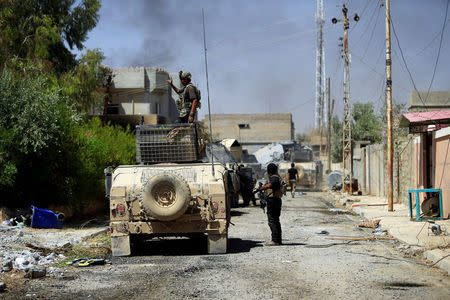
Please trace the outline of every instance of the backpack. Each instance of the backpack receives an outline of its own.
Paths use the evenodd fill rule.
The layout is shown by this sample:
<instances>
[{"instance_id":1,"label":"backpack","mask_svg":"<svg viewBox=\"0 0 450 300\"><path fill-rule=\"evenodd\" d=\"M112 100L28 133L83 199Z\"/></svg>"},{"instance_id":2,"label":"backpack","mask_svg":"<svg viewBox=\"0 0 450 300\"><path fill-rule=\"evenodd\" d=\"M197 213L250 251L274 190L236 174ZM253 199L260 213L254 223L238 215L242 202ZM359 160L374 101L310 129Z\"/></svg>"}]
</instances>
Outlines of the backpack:
<instances>
[{"instance_id":1,"label":"backpack","mask_svg":"<svg viewBox=\"0 0 450 300\"><path fill-rule=\"evenodd\" d=\"M277 174L271 176L277 176L280 180L280 188L279 192L275 191L271 189L270 191L270 195L273 195L273 197L281 198L284 194L285 196L287 192L287 185L285 181ZM279 193L281 194L278 194Z\"/></svg>"},{"instance_id":2,"label":"backpack","mask_svg":"<svg viewBox=\"0 0 450 300\"><path fill-rule=\"evenodd\" d=\"M199 89L194 85L192 83L188 83L190 84L186 85L186 89L189 85L191 85L195 88L197 100L200 102L201 98L201 93Z\"/></svg>"}]
</instances>

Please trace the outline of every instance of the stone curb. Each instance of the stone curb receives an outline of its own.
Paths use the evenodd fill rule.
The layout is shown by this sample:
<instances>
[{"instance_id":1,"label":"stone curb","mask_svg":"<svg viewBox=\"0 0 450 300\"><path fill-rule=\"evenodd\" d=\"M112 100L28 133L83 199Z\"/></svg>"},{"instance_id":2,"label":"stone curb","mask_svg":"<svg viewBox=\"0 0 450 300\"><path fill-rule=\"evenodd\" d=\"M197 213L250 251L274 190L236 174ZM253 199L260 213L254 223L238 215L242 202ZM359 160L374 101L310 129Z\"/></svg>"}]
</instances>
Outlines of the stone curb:
<instances>
[{"instance_id":1,"label":"stone curb","mask_svg":"<svg viewBox=\"0 0 450 300\"><path fill-rule=\"evenodd\" d=\"M423 253L424 258L434 263L436 263L436 266L445 271L449 276L450 274L450 256L448 256L446 258L442 258L450 254L450 251L445 251L437 249L433 249L435 250L428 250Z\"/></svg>"},{"instance_id":2,"label":"stone curb","mask_svg":"<svg viewBox=\"0 0 450 300\"><path fill-rule=\"evenodd\" d=\"M83 237L82 240L83 241L85 241L101 234L107 233L109 231L109 227L105 227L107 228L102 228L97 231L92 233L88 235Z\"/></svg>"}]
</instances>

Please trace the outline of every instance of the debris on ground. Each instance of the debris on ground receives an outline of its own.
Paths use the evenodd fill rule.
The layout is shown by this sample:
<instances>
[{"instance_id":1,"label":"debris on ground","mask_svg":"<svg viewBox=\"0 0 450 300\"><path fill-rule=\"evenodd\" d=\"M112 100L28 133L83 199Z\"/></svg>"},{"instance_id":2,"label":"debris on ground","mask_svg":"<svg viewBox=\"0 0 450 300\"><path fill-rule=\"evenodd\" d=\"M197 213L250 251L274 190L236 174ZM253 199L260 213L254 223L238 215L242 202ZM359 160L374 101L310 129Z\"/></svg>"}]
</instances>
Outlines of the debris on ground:
<instances>
[{"instance_id":1,"label":"debris on ground","mask_svg":"<svg viewBox=\"0 0 450 300\"><path fill-rule=\"evenodd\" d=\"M384 230L380 228L375 228L373 232L376 235L382 236L387 234L387 230Z\"/></svg>"},{"instance_id":2,"label":"debris on ground","mask_svg":"<svg viewBox=\"0 0 450 300\"><path fill-rule=\"evenodd\" d=\"M370 240L378 240L376 239L383 240L395 240L395 239L391 237L375 236L367 236L369 237L365 237L343 238L334 237L328 238L326 239L335 240L342 240L353 241Z\"/></svg>"},{"instance_id":3,"label":"debris on ground","mask_svg":"<svg viewBox=\"0 0 450 300\"><path fill-rule=\"evenodd\" d=\"M376 219L376 220L364 222L359 223L358 226L358 227L369 228L376 228L378 227L381 220L380 219Z\"/></svg>"},{"instance_id":4,"label":"debris on ground","mask_svg":"<svg viewBox=\"0 0 450 300\"><path fill-rule=\"evenodd\" d=\"M27 269L26 268L24 277L27 278L32 279L45 277L47 272L45 267L41 267L35 266Z\"/></svg>"},{"instance_id":5,"label":"debris on ground","mask_svg":"<svg viewBox=\"0 0 450 300\"><path fill-rule=\"evenodd\" d=\"M337 214L348 214L349 212L348 210L336 208L330 208L329 211Z\"/></svg>"},{"instance_id":6,"label":"debris on ground","mask_svg":"<svg viewBox=\"0 0 450 300\"><path fill-rule=\"evenodd\" d=\"M332 192L333 191L340 191L342 188L342 183L337 183L335 184L331 187Z\"/></svg>"},{"instance_id":7,"label":"debris on ground","mask_svg":"<svg viewBox=\"0 0 450 300\"><path fill-rule=\"evenodd\" d=\"M72 245L69 243L67 243L61 246L55 248L51 248L39 246L34 245L26 241L25 246L33 250L41 252L45 255L46 255L51 253L62 254L72 249Z\"/></svg>"},{"instance_id":8,"label":"debris on ground","mask_svg":"<svg viewBox=\"0 0 450 300\"><path fill-rule=\"evenodd\" d=\"M7 286L5 282L0 282L0 293L4 291L5 290Z\"/></svg>"},{"instance_id":9,"label":"debris on ground","mask_svg":"<svg viewBox=\"0 0 450 300\"><path fill-rule=\"evenodd\" d=\"M316 234L327 235L330 233L328 231L324 230L321 231Z\"/></svg>"},{"instance_id":10,"label":"debris on ground","mask_svg":"<svg viewBox=\"0 0 450 300\"><path fill-rule=\"evenodd\" d=\"M111 261L101 258L96 258L90 259L86 258L82 258L80 259L76 259L66 263L68 265L70 265L78 267L86 267L96 265L110 265L111 263Z\"/></svg>"}]
</instances>

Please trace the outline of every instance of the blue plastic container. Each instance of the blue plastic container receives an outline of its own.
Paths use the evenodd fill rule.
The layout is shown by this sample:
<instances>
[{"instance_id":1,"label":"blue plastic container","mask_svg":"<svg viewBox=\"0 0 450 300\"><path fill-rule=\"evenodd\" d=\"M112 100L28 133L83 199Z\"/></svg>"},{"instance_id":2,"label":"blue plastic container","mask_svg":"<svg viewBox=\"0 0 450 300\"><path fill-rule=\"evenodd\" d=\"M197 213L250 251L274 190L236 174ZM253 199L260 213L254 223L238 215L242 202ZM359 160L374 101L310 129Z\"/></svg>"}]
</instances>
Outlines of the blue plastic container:
<instances>
[{"instance_id":1,"label":"blue plastic container","mask_svg":"<svg viewBox=\"0 0 450 300\"><path fill-rule=\"evenodd\" d=\"M31 206L32 211L33 211L31 223L31 227L34 228L40 228L47 229L54 228L61 229L63 224L63 222L59 220L58 219L58 215L53 212L49 210L38 208L34 206Z\"/></svg>"}]
</instances>

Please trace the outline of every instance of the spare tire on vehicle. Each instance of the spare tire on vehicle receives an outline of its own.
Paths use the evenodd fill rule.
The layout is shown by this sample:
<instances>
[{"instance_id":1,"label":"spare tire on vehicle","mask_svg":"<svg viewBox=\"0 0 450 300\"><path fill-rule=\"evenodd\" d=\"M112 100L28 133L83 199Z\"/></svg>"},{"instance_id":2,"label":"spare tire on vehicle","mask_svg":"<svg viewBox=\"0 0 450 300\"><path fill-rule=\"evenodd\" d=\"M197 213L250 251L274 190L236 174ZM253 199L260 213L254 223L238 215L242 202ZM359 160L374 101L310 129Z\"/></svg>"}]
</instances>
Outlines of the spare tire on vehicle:
<instances>
[{"instance_id":1,"label":"spare tire on vehicle","mask_svg":"<svg viewBox=\"0 0 450 300\"><path fill-rule=\"evenodd\" d=\"M162 221L169 221L174 220L184 214L188 206L191 197L190 193L190 189L187 183L180 177L172 173L165 172L152 177L145 186L143 192L143 199L142 204L146 213L155 218Z\"/></svg>"}]
</instances>

